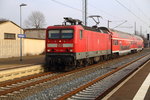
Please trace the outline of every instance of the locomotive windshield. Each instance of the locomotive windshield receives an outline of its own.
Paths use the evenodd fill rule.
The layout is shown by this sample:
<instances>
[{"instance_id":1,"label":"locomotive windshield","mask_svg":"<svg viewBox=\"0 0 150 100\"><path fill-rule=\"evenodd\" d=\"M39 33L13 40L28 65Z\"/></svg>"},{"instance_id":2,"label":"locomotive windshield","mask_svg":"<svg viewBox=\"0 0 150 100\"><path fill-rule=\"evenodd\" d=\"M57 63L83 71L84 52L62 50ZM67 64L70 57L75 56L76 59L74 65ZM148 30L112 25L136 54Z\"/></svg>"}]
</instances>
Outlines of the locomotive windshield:
<instances>
[{"instance_id":1,"label":"locomotive windshield","mask_svg":"<svg viewBox=\"0 0 150 100\"><path fill-rule=\"evenodd\" d=\"M73 30L69 29L63 29L61 30L49 30L48 33L48 38L51 39L69 39L73 38Z\"/></svg>"}]
</instances>

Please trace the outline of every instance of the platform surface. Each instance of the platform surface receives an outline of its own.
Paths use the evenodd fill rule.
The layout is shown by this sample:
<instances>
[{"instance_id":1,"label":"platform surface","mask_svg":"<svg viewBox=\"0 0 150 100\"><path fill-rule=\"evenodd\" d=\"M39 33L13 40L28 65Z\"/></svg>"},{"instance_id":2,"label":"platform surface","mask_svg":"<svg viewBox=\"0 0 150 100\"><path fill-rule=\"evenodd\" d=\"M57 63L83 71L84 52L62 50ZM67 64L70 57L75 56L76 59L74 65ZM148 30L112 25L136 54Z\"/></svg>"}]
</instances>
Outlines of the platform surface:
<instances>
[{"instance_id":1,"label":"platform surface","mask_svg":"<svg viewBox=\"0 0 150 100\"><path fill-rule=\"evenodd\" d=\"M118 89L117 90L117 91L113 93L114 94L109 97L109 99L107 96L108 100L149 100L150 100L150 82L149 82L150 80L144 80L150 76L150 60L146 63L145 64L141 69L142 70L140 70L131 78L126 82ZM141 90L140 90L145 84L144 85L142 84L146 82L144 81L149 81L146 83L148 83L146 87L143 87L147 89ZM136 95L138 91L142 92L141 91L143 92L141 93L137 95ZM138 95L138 99L137 98ZM142 98L144 99L141 99Z\"/></svg>"},{"instance_id":2,"label":"platform surface","mask_svg":"<svg viewBox=\"0 0 150 100\"><path fill-rule=\"evenodd\" d=\"M26 56L22 57L22 61L20 61L20 57L8 58L0 58L0 69L10 67L19 66L31 64L44 63L44 60L45 56L43 55L40 55L36 56Z\"/></svg>"}]
</instances>

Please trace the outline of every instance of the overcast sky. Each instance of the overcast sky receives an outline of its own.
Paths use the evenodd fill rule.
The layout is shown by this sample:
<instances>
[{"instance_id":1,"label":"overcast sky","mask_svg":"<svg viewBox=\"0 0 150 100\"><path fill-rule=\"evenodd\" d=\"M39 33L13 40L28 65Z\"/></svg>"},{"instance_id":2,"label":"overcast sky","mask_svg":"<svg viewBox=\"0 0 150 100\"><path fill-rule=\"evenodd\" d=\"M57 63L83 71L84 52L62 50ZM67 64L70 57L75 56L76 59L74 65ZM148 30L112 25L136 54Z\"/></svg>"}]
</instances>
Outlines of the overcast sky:
<instances>
[{"instance_id":1,"label":"overcast sky","mask_svg":"<svg viewBox=\"0 0 150 100\"><path fill-rule=\"evenodd\" d=\"M117 26L127 20L127 22L120 26L115 29L120 30L127 32L133 33L134 31L134 22L136 22L137 26L137 31L140 31L140 26L142 26L142 29L143 33L150 32L150 27L149 29L150 23L150 0L87 0L88 2L88 16L93 15L99 15L103 17L100 21L101 22L100 26L106 26L107 28L107 20L111 20L110 27L113 28ZM52 25L57 25L62 23L63 21L63 17L67 17L65 16L71 17L82 20L82 0L0 0L0 18L5 18L10 20L14 22L19 25L20 22L19 17L20 19L19 4L24 3L28 5L26 7L22 7L22 14L23 18L22 19L22 23L24 23L24 22L33 11L39 11L43 13L46 19L46 23L47 23L46 27ZM94 24L96 24L90 19L88 19L88 25L90 26Z\"/></svg>"}]
</instances>

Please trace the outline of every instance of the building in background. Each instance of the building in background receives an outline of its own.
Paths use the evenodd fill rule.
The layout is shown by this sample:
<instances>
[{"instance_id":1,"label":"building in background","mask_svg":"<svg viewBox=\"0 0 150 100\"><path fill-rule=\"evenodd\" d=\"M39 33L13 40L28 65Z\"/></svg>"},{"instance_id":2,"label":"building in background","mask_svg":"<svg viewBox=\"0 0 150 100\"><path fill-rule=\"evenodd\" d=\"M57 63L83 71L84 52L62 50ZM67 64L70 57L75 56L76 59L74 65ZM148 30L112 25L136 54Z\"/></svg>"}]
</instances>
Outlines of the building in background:
<instances>
[{"instance_id":1,"label":"building in background","mask_svg":"<svg viewBox=\"0 0 150 100\"><path fill-rule=\"evenodd\" d=\"M26 38L24 40L24 51L25 55L36 55L43 54L45 50L45 41L46 29L25 29L24 32L25 35L26 33Z\"/></svg>"},{"instance_id":2,"label":"building in background","mask_svg":"<svg viewBox=\"0 0 150 100\"><path fill-rule=\"evenodd\" d=\"M21 56L20 55L20 38L17 37L20 32L20 26L19 26L13 22L8 20L1 20L0 23L0 58L17 57ZM38 30L32 29L28 29L30 30L25 30L26 38L22 39L22 44L23 56L33 55L37 55L42 54L45 50L45 29ZM22 33L24 34L24 30L21 28Z\"/></svg>"},{"instance_id":3,"label":"building in background","mask_svg":"<svg viewBox=\"0 0 150 100\"><path fill-rule=\"evenodd\" d=\"M16 57L20 55L20 40L17 36L20 32L20 27L18 25L11 21L5 20L1 21L0 22L0 58ZM23 29L21 29L22 31L23 33Z\"/></svg>"},{"instance_id":4,"label":"building in background","mask_svg":"<svg viewBox=\"0 0 150 100\"><path fill-rule=\"evenodd\" d=\"M45 39L46 35L45 37L46 29L44 28L36 29L32 28L34 29L24 29L24 35L25 33L27 38L30 38L35 39L33 38L38 39Z\"/></svg>"}]
</instances>

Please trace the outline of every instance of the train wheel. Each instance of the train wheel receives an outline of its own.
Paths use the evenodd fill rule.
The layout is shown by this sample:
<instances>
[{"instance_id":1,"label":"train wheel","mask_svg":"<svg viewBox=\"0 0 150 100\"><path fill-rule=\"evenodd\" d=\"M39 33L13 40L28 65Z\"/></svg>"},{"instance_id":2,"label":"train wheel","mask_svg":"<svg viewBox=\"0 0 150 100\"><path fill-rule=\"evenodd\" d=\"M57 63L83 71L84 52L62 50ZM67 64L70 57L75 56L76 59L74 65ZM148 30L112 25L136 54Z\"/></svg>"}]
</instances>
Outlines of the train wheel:
<instances>
[{"instance_id":1,"label":"train wheel","mask_svg":"<svg viewBox=\"0 0 150 100\"><path fill-rule=\"evenodd\" d=\"M91 65L94 64L94 58L90 58L90 63Z\"/></svg>"},{"instance_id":2,"label":"train wheel","mask_svg":"<svg viewBox=\"0 0 150 100\"><path fill-rule=\"evenodd\" d=\"M105 61L109 59L108 58L107 55L104 55L103 58Z\"/></svg>"},{"instance_id":3,"label":"train wheel","mask_svg":"<svg viewBox=\"0 0 150 100\"><path fill-rule=\"evenodd\" d=\"M84 59L83 62L83 66L85 67L89 65L89 59L87 58L88 59Z\"/></svg>"},{"instance_id":4,"label":"train wheel","mask_svg":"<svg viewBox=\"0 0 150 100\"><path fill-rule=\"evenodd\" d=\"M77 60L77 64L76 67L83 67L83 60Z\"/></svg>"},{"instance_id":5,"label":"train wheel","mask_svg":"<svg viewBox=\"0 0 150 100\"><path fill-rule=\"evenodd\" d=\"M93 60L94 62L92 63L98 63L101 59L101 57L94 57Z\"/></svg>"}]
</instances>

